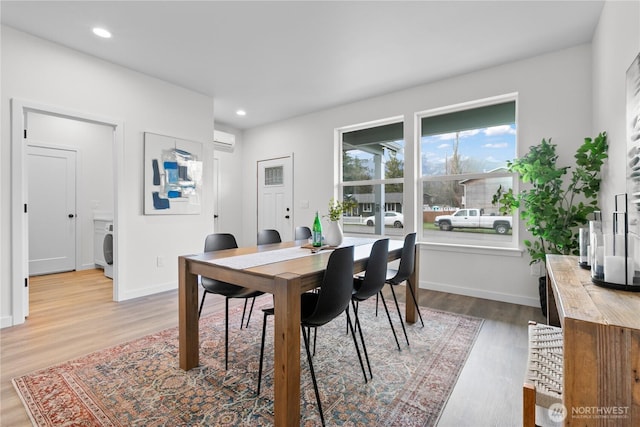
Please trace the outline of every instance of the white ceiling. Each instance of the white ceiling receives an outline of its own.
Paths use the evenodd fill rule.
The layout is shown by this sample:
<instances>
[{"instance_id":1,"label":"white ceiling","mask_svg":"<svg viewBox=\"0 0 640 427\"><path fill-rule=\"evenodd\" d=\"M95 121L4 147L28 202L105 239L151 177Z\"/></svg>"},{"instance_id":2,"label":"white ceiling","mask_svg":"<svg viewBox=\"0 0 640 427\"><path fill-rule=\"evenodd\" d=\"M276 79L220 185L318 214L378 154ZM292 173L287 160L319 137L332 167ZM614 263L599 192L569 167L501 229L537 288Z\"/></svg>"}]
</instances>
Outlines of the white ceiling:
<instances>
[{"instance_id":1,"label":"white ceiling","mask_svg":"<svg viewBox=\"0 0 640 427\"><path fill-rule=\"evenodd\" d=\"M215 121L243 129L395 91L488 67L591 41L603 5L602 1L284 1L68 1L0 1L1 23L213 97ZM93 26L103 26L113 33L111 40L99 39L90 32ZM241 107L248 115L240 118L234 112Z\"/></svg>"}]
</instances>

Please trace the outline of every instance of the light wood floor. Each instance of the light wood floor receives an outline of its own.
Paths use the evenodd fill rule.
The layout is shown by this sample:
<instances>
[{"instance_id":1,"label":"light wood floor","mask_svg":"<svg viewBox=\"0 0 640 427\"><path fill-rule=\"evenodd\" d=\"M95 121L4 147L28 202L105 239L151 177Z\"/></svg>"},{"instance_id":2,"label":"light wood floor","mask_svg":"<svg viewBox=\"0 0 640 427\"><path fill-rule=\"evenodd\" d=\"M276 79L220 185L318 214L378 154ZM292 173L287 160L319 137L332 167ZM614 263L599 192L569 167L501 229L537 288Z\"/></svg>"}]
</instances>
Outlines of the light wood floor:
<instances>
[{"instance_id":1,"label":"light wood floor","mask_svg":"<svg viewBox=\"0 0 640 427\"><path fill-rule=\"evenodd\" d=\"M102 274L102 270L87 270L32 278L30 282L30 315L25 324L0 330L1 357L0 426L18 427L31 425L22 404L11 383L12 378L111 346L177 325L177 290L118 303L112 301L112 282ZM420 305L485 318L484 325L440 420L439 426L521 426L521 390L526 360L527 320L544 321L539 309L432 291L421 290ZM223 298L208 298L204 313L223 309ZM242 304L238 300L230 304Z\"/></svg>"}]
</instances>

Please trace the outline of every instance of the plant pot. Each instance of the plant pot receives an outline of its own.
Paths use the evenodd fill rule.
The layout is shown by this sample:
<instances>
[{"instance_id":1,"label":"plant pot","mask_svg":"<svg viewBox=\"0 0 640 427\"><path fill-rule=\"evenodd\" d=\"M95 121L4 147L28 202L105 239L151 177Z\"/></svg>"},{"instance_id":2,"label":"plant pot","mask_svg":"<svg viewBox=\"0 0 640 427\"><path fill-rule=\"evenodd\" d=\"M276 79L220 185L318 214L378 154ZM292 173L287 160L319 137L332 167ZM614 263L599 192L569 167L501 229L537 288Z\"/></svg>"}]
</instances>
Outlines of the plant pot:
<instances>
[{"instance_id":1,"label":"plant pot","mask_svg":"<svg viewBox=\"0 0 640 427\"><path fill-rule=\"evenodd\" d=\"M330 246L338 247L342 243L343 239L343 232L340 225L339 221L330 221L325 234L324 239L325 239L324 243Z\"/></svg>"},{"instance_id":2,"label":"plant pot","mask_svg":"<svg viewBox=\"0 0 640 427\"><path fill-rule=\"evenodd\" d=\"M540 276L539 279L539 295L541 308L543 316L546 317L547 315L547 295L546 276Z\"/></svg>"}]
</instances>

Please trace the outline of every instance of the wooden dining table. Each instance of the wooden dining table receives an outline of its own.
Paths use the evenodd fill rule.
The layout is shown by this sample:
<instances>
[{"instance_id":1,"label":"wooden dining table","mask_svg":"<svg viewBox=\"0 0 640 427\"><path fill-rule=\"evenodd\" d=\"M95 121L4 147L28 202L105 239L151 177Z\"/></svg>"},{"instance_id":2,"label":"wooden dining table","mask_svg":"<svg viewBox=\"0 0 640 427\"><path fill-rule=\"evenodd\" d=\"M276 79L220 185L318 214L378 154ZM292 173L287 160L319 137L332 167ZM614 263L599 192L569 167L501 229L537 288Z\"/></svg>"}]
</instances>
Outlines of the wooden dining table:
<instances>
[{"instance_id":1,"label":"wooden dining table","mask_svg":"<svg viewBox=\"0 0 640 427\"><path fill-rule=\"evenodd\" d=\"M199 366L198 275L272 294L274 298L274 425L279 426L299 426L300 420L300 294L321 286L323 277L331 251L326 249L312 255L310 250L302 247L303 242L298 241L209 252L179 257L179 366L186 371ZM343 245L354 244L354 273L364 272L374 238L345 238ZM406 295L406 322L415 323L415 306L409 292L409 285L417 292L418 279L419 251L416 250L415 270L407 284ZM388 260L392 261L400 258L403 244L402 240L390 240Z\"/></svg>"}]
</instances>

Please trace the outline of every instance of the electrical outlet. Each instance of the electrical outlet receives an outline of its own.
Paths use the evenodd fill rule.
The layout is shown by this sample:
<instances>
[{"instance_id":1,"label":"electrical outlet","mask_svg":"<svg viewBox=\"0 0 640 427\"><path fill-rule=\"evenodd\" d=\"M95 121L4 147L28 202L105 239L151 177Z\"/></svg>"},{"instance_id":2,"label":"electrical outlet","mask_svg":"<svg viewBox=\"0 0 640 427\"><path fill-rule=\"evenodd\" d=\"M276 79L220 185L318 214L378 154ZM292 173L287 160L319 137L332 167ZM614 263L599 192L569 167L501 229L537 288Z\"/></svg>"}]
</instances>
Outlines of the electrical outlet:
<instances>
[{"instance_id":1,"label":"electrical outlet","mask_svg":"<svg viewBox=\"0 0 640 427\"><path fill-rule=\"evenodd\" d=\"M160 256L158 256L157 259L157 267L164 267L164 257Z\"/></svg>"}]
</instances>

